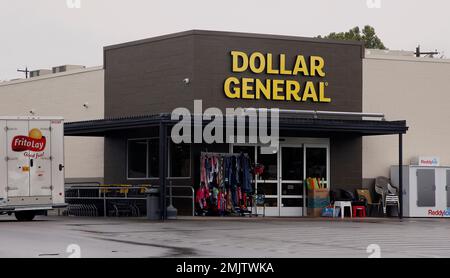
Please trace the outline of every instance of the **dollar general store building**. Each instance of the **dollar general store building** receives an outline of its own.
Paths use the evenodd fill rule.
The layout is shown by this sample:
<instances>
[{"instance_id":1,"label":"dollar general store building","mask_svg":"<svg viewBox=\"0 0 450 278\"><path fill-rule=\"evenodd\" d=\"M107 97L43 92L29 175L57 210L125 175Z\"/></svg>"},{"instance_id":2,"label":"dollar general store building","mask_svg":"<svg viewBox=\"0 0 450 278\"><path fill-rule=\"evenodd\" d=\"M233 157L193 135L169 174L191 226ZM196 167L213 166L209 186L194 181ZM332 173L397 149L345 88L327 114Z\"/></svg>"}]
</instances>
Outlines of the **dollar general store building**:
<instances>
[{"instance_id":1,"label":"dollar general store building","mask_svg":"<svg viewBox=\"0 0 450 278\"><path fill-rule=\"evenodd\" d=\"M228 153L245 152L257 163L265 165L265 176L254 183L266 193L269 215L305 216L305 188L302 181L313 174L324 179L328 187L352 190L370 186L377 175L389 176L389 167L419 155L439 155L443 164L450 163L449 150L446 142L450 137L449 132L432 127L450 116L441 106L450 99L444 92L450 90L450 84L444 74L450 70L450 63L446 60L430 59L366 50L359 42L347 42L285 36L205 31L195 30L105 47L103 69L79 71L76 76L97 84L98 90L88 83L68 81L60 85L91 93L71 96L71 101L61 106L75 107L66 127L66 152L68 181L82 181L97 180L107 184L134 184L189 185L197 187L200 179L200 153L205 152ZM176 144L169 140L171 128L176 123L169 115L175 108L184 107L194 112L194 100L202 100L203 110L215 106L223 111L227 108L280 108L280 151L266 155L258 144L208 144L204 143ZM70 76L61 74L58 78L40 77L23 81L0 83L0 91L6 95L23 90L24 84L32 88L42 88L44 82L54 82ZM35 102L20 108L27 113L33 104L38 114L58 114L64 116L65 110L60 111L43 104L39 110L39 90L35 89ZM425 97L422 92L426 89L435 97ZM8 115L15 112L2 103ZM405 146L401 148L399 138L404 138ZM65 92L54 91L54 96L58 97ZM51 84L44 84L49 88L56 87ZM403 148L403 160L399 155Z\"/></svg>"}]
</instances>

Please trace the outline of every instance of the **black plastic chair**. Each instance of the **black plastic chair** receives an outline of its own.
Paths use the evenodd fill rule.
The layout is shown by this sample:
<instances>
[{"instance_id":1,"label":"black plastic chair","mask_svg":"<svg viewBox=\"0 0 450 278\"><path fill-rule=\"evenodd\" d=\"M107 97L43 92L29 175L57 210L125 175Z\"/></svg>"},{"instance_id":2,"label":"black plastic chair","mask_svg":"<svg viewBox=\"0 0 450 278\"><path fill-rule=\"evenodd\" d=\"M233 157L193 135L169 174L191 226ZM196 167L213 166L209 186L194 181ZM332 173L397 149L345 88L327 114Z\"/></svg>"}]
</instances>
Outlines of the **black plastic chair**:
<instances>
[{"instance_id":1,"label":"black plastic chair","mask_svg":"<svg viewBox=\"0 0 450 278\"><path fill-rule=\"evenodd\" d=\"M352 206L362 206L366 208L367 211L367 203L365 200L361 200L355 197L355 194L354 194L350 191L342 189L337 189L335 190L330 190L330 199L332 203L336 202L337 201L351 202Z\"/></svg>"},{"instance_id":2,"label":"black plastic chair","mask_svg":"<svg viewBox=\"0 0 450 278\"><path fill-rule=\"evenodd\" d=\"M346 193L350 193L345 190L339 189L334 189L336 190L331 189L330 192L330 201L333 203L337 201L354 201L354 199L351 195L351 193L349 194Z\"/></svg>"}]
</instances>

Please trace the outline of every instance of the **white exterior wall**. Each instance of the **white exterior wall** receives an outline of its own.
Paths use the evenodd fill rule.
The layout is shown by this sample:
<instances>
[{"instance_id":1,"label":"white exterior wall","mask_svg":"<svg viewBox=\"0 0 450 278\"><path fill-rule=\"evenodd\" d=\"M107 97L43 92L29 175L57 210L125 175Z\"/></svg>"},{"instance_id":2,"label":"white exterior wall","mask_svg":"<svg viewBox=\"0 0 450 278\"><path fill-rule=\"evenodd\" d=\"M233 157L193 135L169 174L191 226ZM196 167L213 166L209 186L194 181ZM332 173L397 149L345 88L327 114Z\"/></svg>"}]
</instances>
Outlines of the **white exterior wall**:
<instances>
[{"instance_id":1,"label":"white exterior wall","mask_svg":"<svg viewBox=\"0 0 450 278\"><path fill-rule=\"evenodd\" d=\"M410 129L404 139L404 163L408 164L413 157L421 155L426 156L437 156L441 158L441 165L450 165L450 60L367 54L363 62L363 112L370 112L385 113L388 120L406 120ZM398 164L398 136L376 136L363 138L363 177L369 179L382 175L389 177L389 166Z\"/></svg>"},{"instance_id":2,"label":"white exterior wall","mask_svg":"<svg viewBox=\"0 0 450 278\"><path fill-rule=\"evenodd\" d=\"M82 69L23 80L0 83L0 116L30 116L30 110L34 110L36 116L62 116L66 122L99 119L104 118L104 70L100 67ZM65 137L65 171L66 179L81 178L103 178L103 164L104 138ZM88 102L88 109L82 106Z\"/></svg>"}]
</instances>

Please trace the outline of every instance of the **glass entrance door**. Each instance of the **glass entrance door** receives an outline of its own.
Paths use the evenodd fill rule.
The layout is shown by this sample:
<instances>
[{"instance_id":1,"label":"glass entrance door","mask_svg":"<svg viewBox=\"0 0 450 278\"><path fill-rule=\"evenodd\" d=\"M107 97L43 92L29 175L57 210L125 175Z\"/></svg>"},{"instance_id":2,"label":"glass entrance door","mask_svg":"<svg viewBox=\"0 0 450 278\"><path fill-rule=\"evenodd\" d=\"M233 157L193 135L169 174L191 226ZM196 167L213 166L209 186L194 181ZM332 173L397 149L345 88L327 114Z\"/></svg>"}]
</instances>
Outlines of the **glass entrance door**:
<instances>
[{"instance_id":1,"label":"glass entrance door","mask_svg":"<svg viewBox=\"0 0 450 278\"><path fill-rule=\"evenodd\" d=\"M279 165L278 152L273 153L269 153L263 152L262 146L257 146L257 163L264 166L264 170L262 174L257 176L257 190L258 194L265 194L265 203L266 209L265 214L268 216L279 216L279 209L280 203L279 196L280 192L279 187ZM260 209L258 209L258 213L262 213Z\"/></svg>"},{"instance_id":2,"label":"glass entrance door","mask_svg":"<svg viewBox=\"0 0 450 278\"><path fill-rule=\"evenodd\" d=\"M281 146L280 159L279 196L280 209L279 216L302 216L303 214L304 198L303 200L304 192L303 184L304 176L304 148L295 146Z\"/></svg>"},{"instance_id":3,"label":"glass entrance door","mask_svg":"<svg viewBox=\"0 0 450 278\"><path fill-rule=\"evenodd\" d=\"M305 144L297 141L295 144L282 144L278 152L270 153L264 152L262 146L247 145L243 146L233 145L230 151L236 153L244 152L255 158L255 163L264 166L264 170L262 174L255 177L255 187L258 194L265 194L265 212L266 216L306 216L306 194L307 189L304 181L308 178L315 178L320 179L328 188L329 166L329 144ZM263 207L258 207L258 213L262 215Z\"/></svg>"},{"instance_id":4,"label":"glass entrance door","mask_svg":"<svg viewBox=\"0 0 450 278\"><path fill-rule=\"evenodd\" d=\"M328 187L328 175L329 170L328 167L329 163L328 148L326 145L320 145L306 144L305 147L305 180L308 178L315 178L319 179Z\"/></svg>"},{"instance_id":5,"label":"glass entrance door","mask_svg":"<svg viewBox=\"0 0 450 278\"><path fill-rule=\"evenodd\" d=\"M329 188L329 150L328 145L312 144L305 144L305 181L309 178L313 178L318 180L324 187ZM307 188L305 187L305 212L306 212L307 195L306 192ZM307 215L306 213L303 215Z\"/></svg>"}]
</instances>

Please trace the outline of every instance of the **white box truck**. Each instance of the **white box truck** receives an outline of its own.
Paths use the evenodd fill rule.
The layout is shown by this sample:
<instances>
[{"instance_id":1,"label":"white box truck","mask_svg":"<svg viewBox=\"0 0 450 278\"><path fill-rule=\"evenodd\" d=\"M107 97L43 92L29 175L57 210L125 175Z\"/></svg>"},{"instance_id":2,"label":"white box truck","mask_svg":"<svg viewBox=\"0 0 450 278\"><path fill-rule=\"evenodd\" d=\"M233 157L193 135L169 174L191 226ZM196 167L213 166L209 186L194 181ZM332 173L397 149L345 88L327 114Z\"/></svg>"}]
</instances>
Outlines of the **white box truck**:
<instances>
[{"instance_id":1,"label":"white box truck","mask_svg":"<svg viewBox=\"0 0 450 278\"><path fill-rule=\"evenodd\" d=\"M37 214L45 214L48 210L65 207L64 186L64 125L63 118L55 117L0 117L0 214L14 214L19 221L32 221Z\"/></svg>"}]
</instances>

